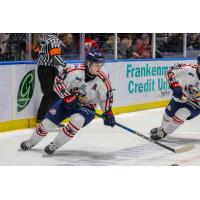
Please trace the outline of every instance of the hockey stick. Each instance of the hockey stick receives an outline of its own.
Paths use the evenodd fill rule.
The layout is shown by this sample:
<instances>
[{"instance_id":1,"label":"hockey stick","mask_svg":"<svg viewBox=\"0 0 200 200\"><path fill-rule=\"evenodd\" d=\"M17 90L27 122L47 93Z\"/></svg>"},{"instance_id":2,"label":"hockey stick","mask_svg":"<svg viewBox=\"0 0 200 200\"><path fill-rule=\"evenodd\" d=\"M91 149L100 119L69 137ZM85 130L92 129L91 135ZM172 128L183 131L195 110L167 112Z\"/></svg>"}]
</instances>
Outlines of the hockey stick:
<instances>
[{"instance_id":1,"label":"hockey stick","mask_svg":"<svg viewBox=\"0 0 200 200\"><path fill-rule=\"evenodd\" d=\"M172 152L177 153L182 153L188 151L189 151L195 148L195 145L193 144L189 144L179 148L175 149L158 142L153 140L150 138L142 134L127 127L121 124L116 122L115 125L130 132L139 136L147 140L164 148ZM101 115L91 110L84 107L84 108L81 109L83 110L99 117L100 118L104 119L105 118Z\"/></svg>"}]
</instances>

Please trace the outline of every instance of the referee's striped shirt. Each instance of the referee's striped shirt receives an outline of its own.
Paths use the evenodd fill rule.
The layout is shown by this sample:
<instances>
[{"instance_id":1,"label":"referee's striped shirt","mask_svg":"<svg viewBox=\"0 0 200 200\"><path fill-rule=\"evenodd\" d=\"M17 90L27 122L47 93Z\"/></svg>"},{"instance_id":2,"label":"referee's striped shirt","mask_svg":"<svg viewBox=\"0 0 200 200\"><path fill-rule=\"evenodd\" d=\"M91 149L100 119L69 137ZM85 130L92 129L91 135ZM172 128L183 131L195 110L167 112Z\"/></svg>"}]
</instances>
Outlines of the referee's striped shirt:
<instances>
[{"instance_id":1,"label":"referee's striped shirt","mask_svg":"<svg viewBox=\"0 0 200 200\"><path fill-rule=\"evenodd\" d=\"M50 34L44 34L43 38L40 43L40 51L39 51L37 64L40 66L50 66L55 67L57 68L59 66L65 67L66 65L64 61L61 57L60 41L56 35L57 34L53 34L49 33Z\"/></svg>"}]
</instances>

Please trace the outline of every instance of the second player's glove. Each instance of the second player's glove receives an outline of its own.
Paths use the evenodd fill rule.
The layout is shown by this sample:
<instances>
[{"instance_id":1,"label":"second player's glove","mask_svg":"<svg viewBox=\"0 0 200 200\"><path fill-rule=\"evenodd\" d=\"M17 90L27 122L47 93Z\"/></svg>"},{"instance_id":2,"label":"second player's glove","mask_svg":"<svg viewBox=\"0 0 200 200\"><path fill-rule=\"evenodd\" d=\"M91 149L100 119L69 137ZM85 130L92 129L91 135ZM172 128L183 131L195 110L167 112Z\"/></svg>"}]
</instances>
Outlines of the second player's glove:
<instances>
[{"instance_id":1,"label":"second player's glove","mask_svg":"<svg viewBox=\"0 0 200 200\"><path fill-rule=\"evenodd\" d=\"M102 114L104 122L104 125L114 127L116 122L115 119L115 118L111 110L107 111Z\"/></svg>"},{"instance_id":2,"label":"second player's glove","mask_svg":"<svg viewBox=\"0 0 200 200\"><path fill-rule=\"evenodd\" d=\"M172 90L174 98L175 97L181 99L183 95L183 90L181 86L180 86L178 82L175 82L171 84L170 87Z\"/></svg>"}]
</instances>

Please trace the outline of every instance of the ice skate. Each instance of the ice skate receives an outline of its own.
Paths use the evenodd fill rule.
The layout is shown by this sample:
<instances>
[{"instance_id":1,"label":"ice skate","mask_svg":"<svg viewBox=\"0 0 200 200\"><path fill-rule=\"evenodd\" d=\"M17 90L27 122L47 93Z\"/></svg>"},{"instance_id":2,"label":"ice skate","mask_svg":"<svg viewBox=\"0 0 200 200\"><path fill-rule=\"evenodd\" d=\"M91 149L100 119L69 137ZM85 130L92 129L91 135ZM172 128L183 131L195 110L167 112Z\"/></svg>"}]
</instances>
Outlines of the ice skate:
<instances>
[{"instance_id":1,"label":"ice skate","mask_svg":"<svg viewBox=\"0 0 200 200\"><path fill-rule=\"evenodd\" d=\"M53 154L58 147L54 144L56 143L51 142L50 144L45 147L44 151L48 154L50 155Z\"/></svg>"},{"instance_id":2,"label":"ice skate","mask_svg":"<svg viewBox=\"0 0 200 200\"><path fill-rule=\"evenodd\" d=\"M151 129L150 134L151 134L150 138L153 140L159 140L165 138L167 135L163 130L161 127L159 127Z\"/></svg>"},{"instance_id":3,"label":"ice skate","mask_svg":"<svg viewBox=\"0 0 200 200\"><path fill-rule=\"evenodd\" d=\"M25 141L21 143L21 149L24 150L28 150L35 146L31 141Z\"/></svg>"}]
</instances>

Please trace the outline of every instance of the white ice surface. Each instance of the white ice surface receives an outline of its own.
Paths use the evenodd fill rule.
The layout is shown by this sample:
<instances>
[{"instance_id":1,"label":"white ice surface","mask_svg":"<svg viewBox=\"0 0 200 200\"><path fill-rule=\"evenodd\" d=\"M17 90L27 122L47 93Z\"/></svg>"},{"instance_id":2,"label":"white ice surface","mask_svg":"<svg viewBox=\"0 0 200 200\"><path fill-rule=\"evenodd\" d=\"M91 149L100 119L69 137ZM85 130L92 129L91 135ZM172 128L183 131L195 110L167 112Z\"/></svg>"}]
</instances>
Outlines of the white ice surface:
<instances>
[{"instance_id":1,"label":"white ice surface","mask_svg":"<svg viewBox=\"0 0 200 200\"><path fill-rule=\"evenodd\" d=\"M171 152L140 137L118 127L111 128L104 126L101 119L95 120L89 125L81 130L72 140L56 151L54 155L48 156L44 153L43 149L58 133L49 133L42 141L42 142L29 151L22 151L19 147L21 142L28 139L34 129L26 129L2 133L0 135L0 165L25 166L29 165L46 166L52 165L57 166L77 166L81 165L88 166L94 165L101 166L107 165L112 166L116 165L123 166L140 166L168 166L173 164L186 165L200 165L200 135L199 131L200 127L200 117L196 117L195 119L188 121L173 134L163 141L164 144L174 148L180 147L190 143L196 144L196 148L187 152L179 154ZM148 136L148 132L152 128L160 125L164 109L154 109L150 110L135 112L128 114L123 114L116 116L116 121L128 127Z\"/></svg>"}]
</instances>

